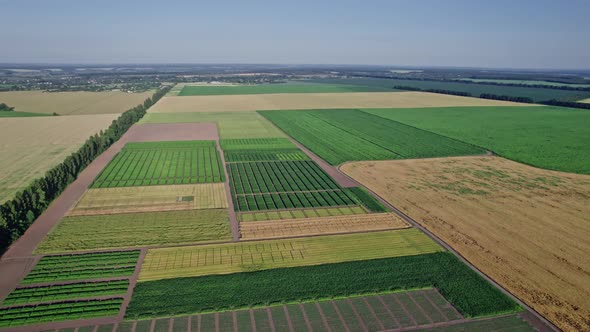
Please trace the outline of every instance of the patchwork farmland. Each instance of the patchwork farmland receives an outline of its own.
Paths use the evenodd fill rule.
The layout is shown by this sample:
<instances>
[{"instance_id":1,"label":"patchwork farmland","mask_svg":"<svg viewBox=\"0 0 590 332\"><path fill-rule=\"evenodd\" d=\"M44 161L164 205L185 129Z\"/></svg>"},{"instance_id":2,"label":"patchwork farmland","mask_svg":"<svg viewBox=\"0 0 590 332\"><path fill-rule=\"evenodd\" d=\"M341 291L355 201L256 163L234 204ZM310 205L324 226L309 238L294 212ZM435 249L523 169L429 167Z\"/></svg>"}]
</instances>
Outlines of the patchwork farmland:
<instances>
[{"instance_id":1,"label":"patchwork farmland","mask_svg":"<svg viewBox=\"0 0 590 332\"><path fill-rule=\"evenodd\" d=\"M457 105L478 105L487 101L451 96L421 100L428 93L382 92L384 88L345 85L287 84L252 86L177 86L111 147L95 160L8 251L0 262L0 273L11 277L0 281L0 331L257 331L344 331L425 330L442 328L534 331L537 327L551 328L522 303L461 258L446 244L382 198L334 166L353 161L484 155L490 147L395 120L366 108L379 103L383 107L422 106L441 101ZM244 106L253 110L215 105L208 109L193 100L212 97L233 98L257 97L263 100L320 101L326 105L299 108ZM358 101L347 110L341 105L348 97ZM192 109L175 110L169 105L180 102ZM364 95L350 97L352 89ZM491 102L497 106L511 103Z\"/></svg>"}]
</instances>

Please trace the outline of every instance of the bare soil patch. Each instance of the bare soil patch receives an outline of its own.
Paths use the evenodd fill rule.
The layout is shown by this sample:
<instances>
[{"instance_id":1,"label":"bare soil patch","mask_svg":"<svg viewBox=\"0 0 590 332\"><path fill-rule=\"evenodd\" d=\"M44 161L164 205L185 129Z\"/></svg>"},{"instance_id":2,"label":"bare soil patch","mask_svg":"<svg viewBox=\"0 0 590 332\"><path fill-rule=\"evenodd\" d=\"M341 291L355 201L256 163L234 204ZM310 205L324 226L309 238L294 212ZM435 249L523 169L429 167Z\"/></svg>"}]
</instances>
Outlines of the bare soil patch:
<instances>
[{"instance_id":1,"label":"bare soil patch","mask_svg":"<svg viewBox=\"0 0 590 332\"><path fill-rule=\"evenodd\" d=\"M590 240L590 176L563 173L538 169L497 157L462 157L454 158L350 163L342 166L342 170L381 196L449 244L474 265L565 331L590 330Z\"/></svg>"},{"instance_id":2,"label":"bare soil patch","mask_svg":"<svg viewBox=\"0 0 590 332\"><path fill-rule=\"evenodd\" d=\"M172 96L163 97L158 103L151 108L149 112L159 113L194 112L254 111L259 110L304 109L339 108L400 108L423 107L468 106L518 106L523 105L530 106L530 104L524 104L482 99L421 92L361 92L357 93L298 93L276 94L241 95L195 96L184 96L180 98Z\"/></svg>"},{"instance_id":3,"label":"bare soil patch","mask_svg":"<svg viewBox=\"0 0 590 332\"><path fill-rule=\"evenodd\" d=\"M314 235L327 234L347 233L405 228L410 227L408 224L396 215L391 213L384 213L382 214L374 214L309 218L267 221L249 222L241 223L240 227L242 239L247 240Z\"/></svg>"}]
</instances>

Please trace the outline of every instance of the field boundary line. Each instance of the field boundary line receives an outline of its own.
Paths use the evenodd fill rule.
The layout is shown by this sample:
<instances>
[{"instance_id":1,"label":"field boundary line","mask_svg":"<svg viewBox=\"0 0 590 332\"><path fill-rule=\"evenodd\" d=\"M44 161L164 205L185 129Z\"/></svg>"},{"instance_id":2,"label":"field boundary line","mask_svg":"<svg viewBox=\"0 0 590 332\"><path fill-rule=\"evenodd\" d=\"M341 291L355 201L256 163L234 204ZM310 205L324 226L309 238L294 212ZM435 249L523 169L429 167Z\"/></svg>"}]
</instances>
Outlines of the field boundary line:
<instances>
[{"instance_id":1,"label":"field boundary line","mask_svg":"<svg viewBox=\"0 0 590 332\"><path fill-rule=\"evenodd\" d=\"M232 236L232 240L235 242L240 241L240 228L239 223L237 219L232 192L230 185L230 173L226 164L224 152L220 145L220 141L219 136L216 141L216 148L220 156L222 172L228 173L225 175L224 184L226 197L228 208L228 214Z\"/></svg>"},{"instance_id":2,"label":"field boundary line","mask_svg":"<svg viewBox=\"0 0 590 332\"><path fill-rule=\"evenodd\" d=\"M117 314L117 318L119 321L123 321L127 308L131 300L132 295L135 287L137 283L142 264L147 254L147 248L142 248L135 267L134 273L129 278L129 285L128 290L126 294L123 298L123 302L120 309L118 316Z\"/></svg>"}]
</instances>

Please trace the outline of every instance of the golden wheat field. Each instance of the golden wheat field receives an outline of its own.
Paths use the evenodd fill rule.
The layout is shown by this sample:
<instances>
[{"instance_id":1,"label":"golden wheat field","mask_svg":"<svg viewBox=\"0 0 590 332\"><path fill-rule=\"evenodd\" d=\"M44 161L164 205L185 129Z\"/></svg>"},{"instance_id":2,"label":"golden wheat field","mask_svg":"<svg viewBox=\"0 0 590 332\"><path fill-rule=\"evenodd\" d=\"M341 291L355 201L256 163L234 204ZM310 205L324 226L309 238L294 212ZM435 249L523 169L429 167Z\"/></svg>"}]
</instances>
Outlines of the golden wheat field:
<instances>
[{"instance_id":1,"label":"golden wheat field","mask_svg":"<svg viewBox=\"0 0 590 332\"><path fill-rule=\"evenodd\" d=\"M104 114L119 114L133 107L143 103L147 98L151 97L154 91L150 91L139 93L130 93L119 91L91 92L84 91L66 92L21 91L11 91L7 92L0 92L0 101L9 105L19 112L27 112L53 114L54 112L60 115Z\"/></svg>"},{"instance_id":2,"label":"golden wheat field","mask_svg":"<svg viewBox=\"0 0 590 332\"><path fill-rule=\"evenodd\" d=\"M327 234L347 233L405 228L410 226L395 214L389 213L381 213L377 214L370 214L311 218L293 219L269 221L245 222L240 224L241 239L248 240L300 236Z\"/></svg>"},{"instance_id":3,"label":"golden wheat field","mask_svg":"<svg viewBox=\"0 0 590 332\"><path fill-rule=\"evenodd\" d=\"M477 267L522 300L566 331L590 331L590 240L590 176L563 173L538 169L497 157L463 157L415 160L349 163L341 167L343 171L374 191L448 243Z\"/></svg>"},{"instance_id":4,"label":"golden wheat field","mask_svg":"<svg viewBox=\"0 0 590 332\"><path fill-rule=\"evenodd\" d=\"M223 183L202 183L204 184L181 185L141 186L113 188L93 188L88 190L76 205L67 215L71 216L94 215L103 214L126 213L158 211L166 211L200 209L212 209L227 208L228 206L225 190Z\"/></svg>"},{"instance_id":5,"label":"golden wheat field","mask_svg":"<svg viewBox=\"0 0 590 332\"><path fill-rule=\"evenodd\" d=\"M525 104L466 97L420 92L360 92L356 93L298 93L276 94L236 95L190 96L168 96L163 98L148 111L153 113L164 112L176 113L181 112L219 112L294 109L347 108L401 108L463 106L531 106Z\"/></svg>"},{"instance_id":6,"label":"golden wheat field","mask_svg":"<svg viewBox=\"0 0 590 332\"><path fill-rule=\"evenodd\" d=\"M34 179L42 176L47 170L63 161L68 155L75 151L92 135L109 126L118 114L105 114L101 115L69 116L45 117L13 118L6 118L0 119L0 176L0 203L10 198L19 190L24 188Z\"/></svg>"}]
</instances>

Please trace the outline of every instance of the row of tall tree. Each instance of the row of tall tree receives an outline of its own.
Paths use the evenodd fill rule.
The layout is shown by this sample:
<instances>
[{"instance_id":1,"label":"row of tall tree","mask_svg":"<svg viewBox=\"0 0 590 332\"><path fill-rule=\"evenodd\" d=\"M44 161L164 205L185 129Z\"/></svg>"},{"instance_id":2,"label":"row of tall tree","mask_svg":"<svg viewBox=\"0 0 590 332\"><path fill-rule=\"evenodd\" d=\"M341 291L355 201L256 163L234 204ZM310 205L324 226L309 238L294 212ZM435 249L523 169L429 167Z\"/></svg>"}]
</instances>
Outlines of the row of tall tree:
<instances>
[{"instance_id":1,"label":"row of tall tree","mask_svg":"<svg viewBox=\"0 0 590 332\"><path fill-rule=\"evenodd\" d=\"M0 103L0 112L7 112L14 111L15 108L13 107L11 107L4 103Z\"/></svg>"},{"instance_id":2,"label":"row of tall tree","mask_svg":"<svg viewBox=\"0 0 590 332\"><path fill-rule=\"evenodd\" d=\"M111 124L107 129L89 138L80 149L69 156L61 163L48 171L44 177L35 180L25 189L17 193L14 198L0 205L0 253L4 252L10 244L20 237L41 213L43 213L50 203L61 194L66 187L75 180L79 173L97 157L115 142L135 123L145 115L146 111L170 90L170 85L159 90L151 97L145 100L143 104L128 110L115 120Z\"/></svg>"},{"instance_id":3,"label":"row of tall tree","mask_svg":"<svg viewBox=\"0 0 590 332\"><path fill-rule=\"evenodd\" d=\"M469 97L473 96L472 95L472 94L468 92L439 89L424 89L416 87L410 86L409 86L398 85L393 87L394 89L410 91L417 91L435 93L453 95Z\"/></svg>"},{"instance_id":4,"label":"row of tall tree","mask_svg":"<svg viewBox=\"0 0 590 332\"><path fill-rule=\"evenodd\" d=\"M532 103L534 102L532 98L526 97L509 96L505 95L499 95L486 93L482 93L479 97L483 99L490 99L506 101L525 103Z\"/></svg>"},{"instance_id":5,"label":"row of tall tree","mask_svg":"<svg viewBox=\"0 0 590 332\"><path fill-rule=\"evenodd\" d=\"M554 106L568 107L575 108L586 109L590 109L590 103L584 103L569 101L561 101L554 99L551 100L542 102L542 104L544 104Z\"/></svg>"}]
</instances>

